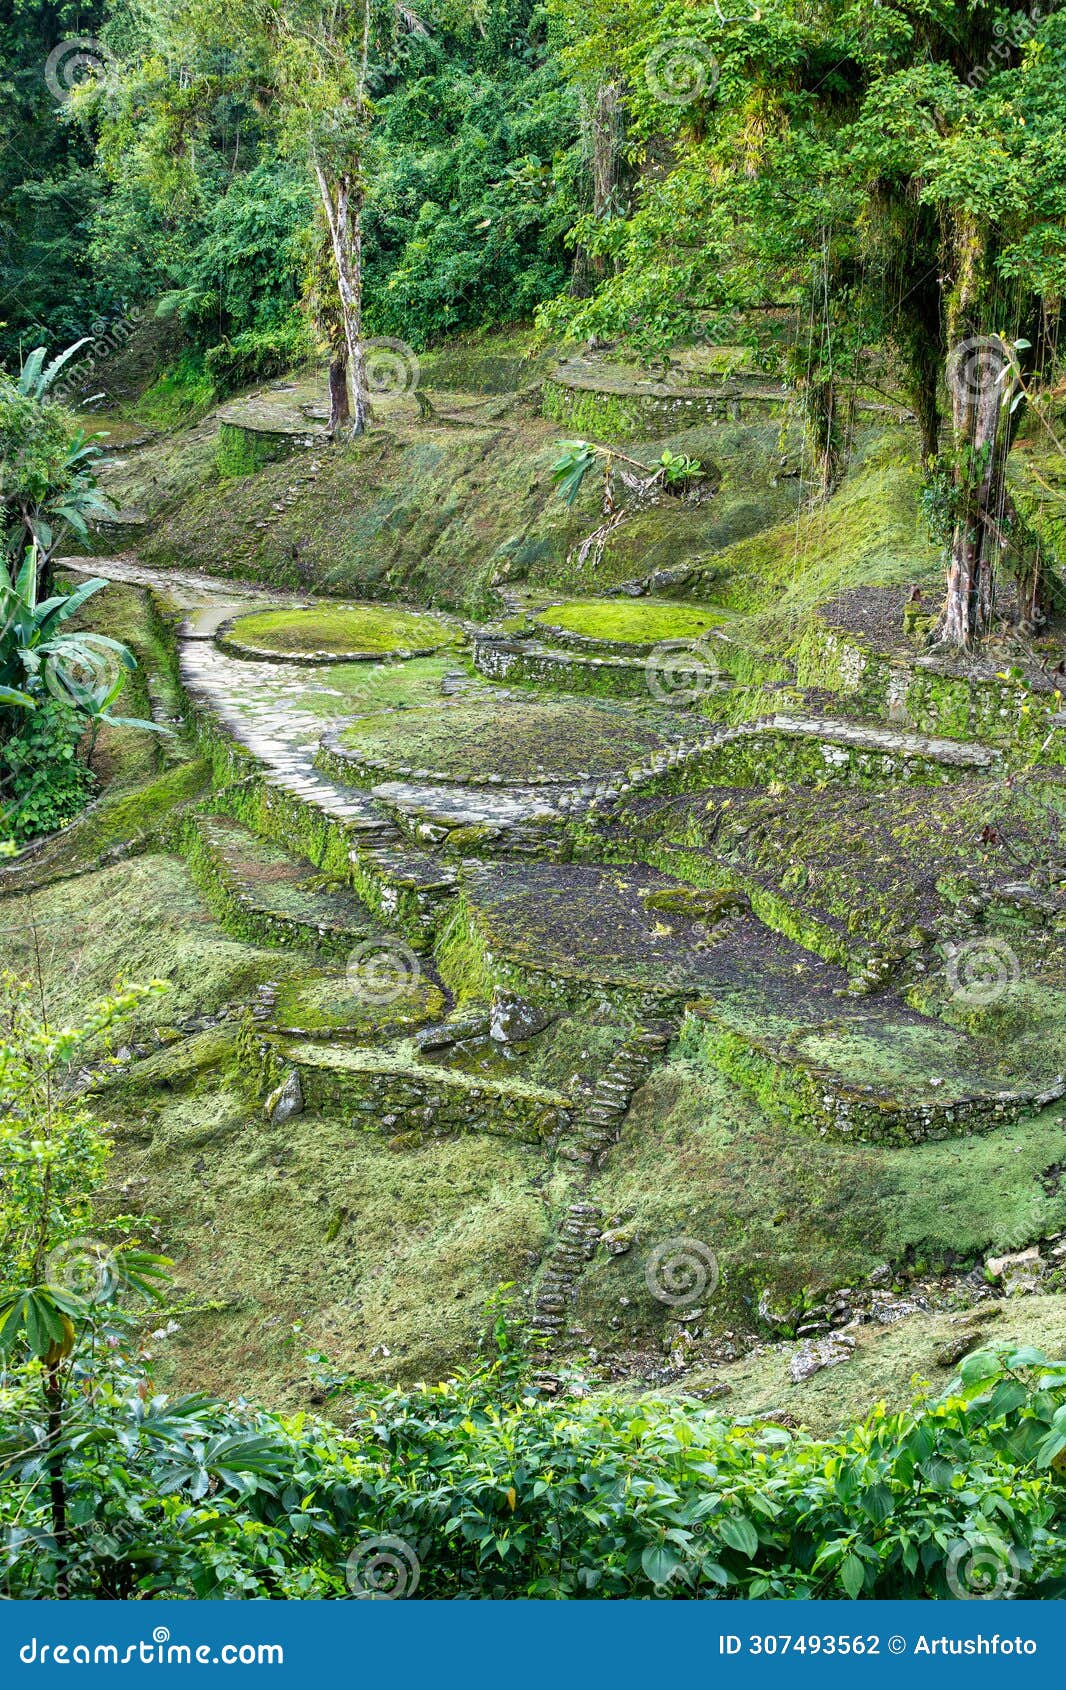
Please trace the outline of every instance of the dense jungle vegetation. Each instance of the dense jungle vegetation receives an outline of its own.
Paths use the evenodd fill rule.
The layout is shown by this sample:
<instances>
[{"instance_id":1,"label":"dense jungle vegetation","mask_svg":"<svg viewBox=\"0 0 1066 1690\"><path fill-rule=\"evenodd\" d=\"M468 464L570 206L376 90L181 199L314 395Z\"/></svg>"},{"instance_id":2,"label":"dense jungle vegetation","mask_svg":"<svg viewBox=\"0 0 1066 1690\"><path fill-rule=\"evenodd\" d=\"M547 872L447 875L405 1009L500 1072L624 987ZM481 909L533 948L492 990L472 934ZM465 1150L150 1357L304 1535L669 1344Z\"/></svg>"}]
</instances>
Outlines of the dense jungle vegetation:
<instances>
[{"instance_id":1,"label":"dense jungle vegetation","mask_svg":"<svg viewBox=\"0 0 1066 1690\"><path fill-rule=\"evenodd\" d=\"M0 1592L17 1597L1055 1598L1066 1592L1066 444L1061 328L1066 268L1066 9L986 0L10 0L0 28Z\"/></svg>"}]
</instances>

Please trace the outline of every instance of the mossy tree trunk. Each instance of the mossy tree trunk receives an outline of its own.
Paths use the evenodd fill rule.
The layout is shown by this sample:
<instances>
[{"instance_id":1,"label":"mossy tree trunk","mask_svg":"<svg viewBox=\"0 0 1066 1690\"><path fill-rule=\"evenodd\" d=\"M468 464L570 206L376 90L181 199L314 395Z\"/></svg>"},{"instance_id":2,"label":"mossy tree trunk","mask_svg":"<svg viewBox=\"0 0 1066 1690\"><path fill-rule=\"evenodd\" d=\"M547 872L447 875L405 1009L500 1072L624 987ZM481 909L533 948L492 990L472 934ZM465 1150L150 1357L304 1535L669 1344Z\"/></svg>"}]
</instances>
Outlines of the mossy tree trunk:
<instances>
[{"instance_id":1,"label":"mossy tree trunk","mask_svg":"<svg viewBox=\"0 0 1066 1690\"><path fill-rule=\"evenodd\" d=\"M618 206L625 136L622 81L613 76L607 76L597 84L594 95L582 98L582 127L584 131L592 214L597 221L604 219ZM607 261L601 253L591 253L580 243L576 247L571 287L574 294L583 295L590 291L589 278L594 284L602 281L607 273Z\"/></svg>"},{"instance_id":2,"label":"mossy tree trunk","mask_svg":"<svg viewBox=\"0 0 1066 1690\"><path fill-rule=\"evenodd\" d=\"M333 352L330 359L328 376L330 408L328 428L328 432L331 438L350 420L351 414L348 390L348 365L346 348L342 347Z\"/></svg>"},{"instance_id":3,"label":"mossy tree trunk","mask_svg":"<svg viewBox=\"0 0 1066 1690\"><path fill-rule=\"evenodd\" d=\"M329 413L328 434L332 439L350 420L351 412L348 389L348 355L346 335L335 276L332 236L327 225L318 229L305 295L306 307L320 333L324 336L329 352Z\"/></svg>"},{"instance_id":4,"label":"mossy tree trunk","mask_svg":"<svg viewBox=\"0 0 1066 1690\"><path fill-rule=\"evenodd\" d=\"M965 650L987 634L991 625L995 561L1002 544L1006 459L1009 442L1009 415L1003 404L1003 377L1010 356L1000 340L984 331L988 300L989 256L985 231L974 217L957 211L950 221L946 241L949 268L947 306L949 352L947 370L951 404L953 443L951 470L953 522L948 561L947 597L943 638L945 643Z\"/></svg>"}]
</instances>

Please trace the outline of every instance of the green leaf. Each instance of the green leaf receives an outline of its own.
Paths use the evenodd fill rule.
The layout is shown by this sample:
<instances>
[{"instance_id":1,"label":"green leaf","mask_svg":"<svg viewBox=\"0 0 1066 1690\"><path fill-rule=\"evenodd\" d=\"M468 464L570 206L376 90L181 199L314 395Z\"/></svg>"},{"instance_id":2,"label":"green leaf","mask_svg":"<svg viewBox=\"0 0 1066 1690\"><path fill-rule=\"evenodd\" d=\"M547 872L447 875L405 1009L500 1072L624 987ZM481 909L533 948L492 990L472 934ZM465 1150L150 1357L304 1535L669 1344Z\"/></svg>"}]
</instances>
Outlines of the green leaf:
<instances>
[{"instance_id":1,"label":"green leaf","mask_svg":"<svg viewBox=\"0 0 1066 1690\"><path fill-rule=\"evenodd\" d=\"M758 1534L754 1526L745 1516L737 1515L723 1520L718 1529L722 1541L732 1548L745 1555L749 1560L756 1554L759 1544Z\"/></svg>"},{"instance_id":2,"label":"green leaf","mask_svg":"<svg viewBox=\"0 0 1066 1690\"><path fill-rule=\"evenodd\" d=\"M572 506L579 494L586 475L595 463L597 455L596 449L585 441L560 441L561 455L553 464L550 471L552 481L568 506Z\"/></svg>"},{"instance_id":3,"label":"green leaf","mask_svg":"<svg viewBox=\"0 0 1066 1690\"><path fill-rule=\"evenodd\" d=\"M682 1564L682 1559L675 1550L666 1544L650 1544L645 1546L641 1556L641 1564L648 1579L657 1586L665 1585Z\"/></svg>"},{"instance_id":4,"label":"green leaf","mask_svg":"<svg viewBox=\"0 0 1066 1690\"><path fill-rule=\"evenodd\" d=\"M848 1595L853 1599L857 1598L864 1585L865 1579L865 1571L862 1561L853 1553L849 1553L841 1564L840 1573L841 1581Z\"/></svg>"},{"instance_id":5,"label":"green leaf","mask_svg":"<svg viewBox=\"0 0 1066 1690\"><path fill-rule=\"evenodd\" d=\"M874 1524L881 1524L893 1513L894 1501L891 1491L884 1484L876 1484L865 1491L860 1500L860 1506Z\"/></svg>"},{"instance_id":6,"label":"green leaf","mask_svg":"<svg viewBox=\"0 0 1066 1690\"><path fill-rule=\"evenodd\" d=\"M47 350L43 345L34 349L27 358L21 370L17 385L18 392L24 396L30 396L36 394L41 370Z\"/></svg>"},{"instance_id":7,"label":"green leaf","mask_svg":"<svg viewBox=\"0 0 1066 1690\"><path fill-rule=\"evenodd\" d=\"M965 1385L977 1384L997 1376L1004 1370L1004 1359L998 1352L990 1350L978 1350L967 1355L963 1360L960 1367L960 1378Z\"/></svg>"}]
</instances>

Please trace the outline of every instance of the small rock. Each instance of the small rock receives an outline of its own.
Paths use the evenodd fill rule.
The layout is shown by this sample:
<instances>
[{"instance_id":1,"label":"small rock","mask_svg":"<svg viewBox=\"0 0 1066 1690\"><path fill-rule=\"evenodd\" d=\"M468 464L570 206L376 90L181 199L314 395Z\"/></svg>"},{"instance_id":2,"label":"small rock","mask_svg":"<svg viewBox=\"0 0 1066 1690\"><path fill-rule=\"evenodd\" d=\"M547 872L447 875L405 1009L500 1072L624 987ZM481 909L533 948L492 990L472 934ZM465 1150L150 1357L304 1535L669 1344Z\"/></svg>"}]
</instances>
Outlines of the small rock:
<instances>
[{"instance_id":1,"label":"small rock","mask_svg":"<svg viewBox=\"0 0 1066 1690\"><path fill-rule=\"evenodd\" d=\"M851 1358L856 1340L846 1333L835 1332L806 1342L790 1359L789 1372L793 1383L800 1383L825 1368L837 1365Z\"/></svg>"},{"instance_id":2,"label":"small rock","mask_svg":"<svg viewBox=\"0 0 1066 1690\"><path fill-rule=\"evenodd\" d=\"M602 1234L600 1241L611 1256L616 1256L626 1253L633 1248L634 1238L632 1233L619 1229L612 1231L607 1231Z\"/></svg>"},{"instance_id":3,"label":"small rock","mask_svg":"<svg viewBox=\"0 0 1066 1690\"><path fill-rule=\"evenodd\" d=\"M769 1288L765 1288L759 1298L757 1311L760 1319L772 1329L778 1332L793 1332L797 1317L797 1311L775 1308L771 1302L771 1294Z\"/></svg>"},{"instance_id":4,"label":"small rock","mask_svg":"<svg viewBox=\"0 0 1066 1690\"><path fill-rule=\"evenodd\" d=\"M491 1006L489 1032L491 1038L498 1043L521 1042L530 1038L549 1024L554 1018L551 1014L515 994L498 989L494 993Z\"/></svg>"},{"instance_id":5,"label":"small rock","mask_svg":"<svg viewBox=\"0 0 1066 1690\"><path fill-rule=\"evenodd\" d=\"M279 1125L293 1116L302 1113L304 1109L304 1101L299 1073L295 1069L290 1071L283 1081L269 1096L264 1107L264 1113L271 1125Z\"/></svg>"},{"instance_id":6,"label":"small rock","mask_svg":"<svg viewBox=\"0 0 1066 1690\"><path fill-rule=\"evenodd\" d=\"M1007 1293L1031 1291L1039 1287L1046 1271L1046 1265L1037 1247L1033 1246L1024 1251L997 1257L987 1257L985 1264L986 1271L992 1278L1000 1281Z\"/></svg>"},{"instance_id":7,"label":"small rock","mask_svg":"<svg viewBox=\"0 0 1066 1690\"><path fill-rule=\"evenodd\" d=\"M953 1367L972 1351L981 1347L982 1335L979 1331L966 1331L954 1336L945 1344L934 1352L933 1359L939 1367Z\"/></svg>"}]
</instances>

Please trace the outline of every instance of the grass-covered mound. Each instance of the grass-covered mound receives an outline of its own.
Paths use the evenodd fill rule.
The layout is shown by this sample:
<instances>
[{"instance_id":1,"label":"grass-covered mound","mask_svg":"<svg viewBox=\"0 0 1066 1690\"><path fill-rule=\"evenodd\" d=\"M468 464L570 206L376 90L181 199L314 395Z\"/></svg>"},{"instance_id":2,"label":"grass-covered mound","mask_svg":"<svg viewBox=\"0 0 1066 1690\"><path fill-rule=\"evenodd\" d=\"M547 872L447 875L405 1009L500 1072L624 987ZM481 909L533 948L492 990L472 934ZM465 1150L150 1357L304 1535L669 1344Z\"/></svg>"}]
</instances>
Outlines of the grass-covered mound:
<instances>
[{"instance_id":1,"label":"grass-covered mound","mask_svg":"<svg viewBox=\"0 0 1066 1690\"><path fill-rule=\"evenodd\" d=\"M581 1284L577 1317L588 1333L610 1333L620 1376L628 1375L627 1354L664 1353L669 1323L692 1316L691 1380L729 1385L731 1414L772 1406L802 1413L806 1394L792 1390L786 1352L766 1357L752 1391L730 1365L700 1373L701 1358L717 1359L722 1331L737 1334L758 1327L757 1309L764 1290L773 1309L800 1315L837 1287L862 1287L873 1272L893 1263L905 1286L910 1275L981 1272L986 1256L1021 1249L1037 1238L1056 1238L1066 1227L1066 1125L1061 1104L988 1133L905 1146L813 1140L769 1122L755 1100L706 1067L673 1058L638 1093L595 1185L595 1198L626 1251L596 1254ZM699 1316L662 1306L648 1294L644 1270L650 1248L668 1238L695 1238L716 1254L721 1280ZM911 1372L927 1377L934 1341L923 1336L927 1314L916 1314L889 1392L887 1382L871 1389L868 1373L856 1380L849 1362L830 1370L841 1411L832 1423L839 1426L887 1393L890 1403L902 1403ZM1049 1343L1057 1320L1045 1305L1034 1329ZM1019 1296L1010 1300L1023 1316L1031 1299ZM944 1284L942 1302L952 1307L951 1285ZM966 1309L971 1299L964 1294L954 1306Z\"/></svg>"},{"instance_id":2,"label":"grass-covered mound","mask_svg":"<svg viewBox=\"0 0 1066 1690\"><path fill-rule=\"evenodd\" d=\"M532 621L546 631L580 636L582 640L647 647L666 640L695 639L724 621L722 616L705 607L650 599L609 598L570 601L538 612Z\"/></svg>"},{"instance_id":3,"label":"grass-covered mound","mask_svg":"<svg viewBox=\"0 0 1066 1690\"><path fill-rule=\"evenodd\" d=\"M449 641L448 632L436 618L386 606L370 605L327 605L305 610L279 609L238 617L226 634L226 643L237 651L291 659L332 661L378 656L427 655Z\"/></svg>"},{"instance_id":4,"label":"grass-covered mound","mask_svg":"<svg viewBox=\"0 0 1066 1690\"><path fill-rule=\"evenodd\" d=\"M282 1030L328 1039L347 1034L369 1042L389 1031L414 1029L441 1017L447 1005L443 994L434 982L421 975L409 981L397 978L395 985L389 984L384 994L388 1002L381 1002L382 994L367 990L358 970L362 951L357 947L349 968L292 978L281 988L271 1013L271 1022ZM362 947L372 961L378 952L388 957L384 946L371 946Z\"/></svg>"},{"instance_id":5,"label":"grass-covered mound","mask_svg":"<svg viewBox=\"0 0 1066 1690\"><path fill-rule=\"evenodd\" d=\"M366 766L395 772L432 774L439 779L468 782L537 783L601 776L647 762L669 743L662 734L633 714L591 702L564 699L544 701L490 698L441 702L431 708L404 710L359 718L339 734L338 747Z\"/></svg>"}]
</instances>

